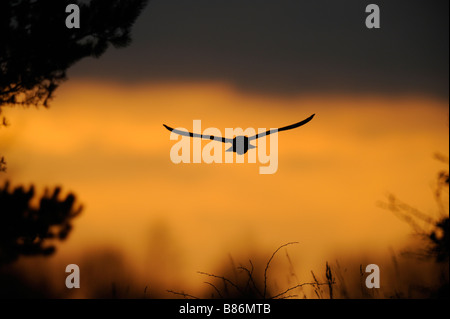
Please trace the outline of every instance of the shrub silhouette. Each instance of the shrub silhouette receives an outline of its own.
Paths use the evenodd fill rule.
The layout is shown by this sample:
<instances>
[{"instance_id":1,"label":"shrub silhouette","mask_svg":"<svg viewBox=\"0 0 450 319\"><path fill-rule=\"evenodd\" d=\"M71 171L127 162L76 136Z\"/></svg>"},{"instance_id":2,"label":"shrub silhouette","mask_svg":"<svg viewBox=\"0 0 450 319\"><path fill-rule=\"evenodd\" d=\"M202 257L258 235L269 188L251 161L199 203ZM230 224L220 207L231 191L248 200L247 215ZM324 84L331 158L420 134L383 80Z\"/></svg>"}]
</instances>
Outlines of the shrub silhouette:
<instances>
[{"instance_id":1,"label":"shrub silhouette","mask_svg":"<svg viewBox=\"0 0 450 319\"><path fill-rule=\"evenodd\" d=\"M449 172L447 168L438 172L436 180L436 185L434 193L435 198L438 208L437 217L433 217L399 200L392 193L388 197L388 203L380 203L382 207L386 208L399 218L408 223L413 229L415 234L419 236L424 242L423 248L414 249L413 251L407 251L403 254L424 260L431 260L441 266L444 270L441 274L440 287L425 287L429 291L429 297L446 298L450 295L448 276L449 248L449 217L448 204L443 199L443 192L448 199L449 181ZM449 162L449 158L439 154L435 154L435 158L448 166Z\"/></svg>"},{"instance_id":2,"label":"shrub silhouette","mask_svg":"<svg viewBox=\"0 0 450 319\"><path fill-rule=\"evenodd\" d=\"M72 227L71 222L74 217L81 213L82 206L75 208L76 197L70 193L62 200L58 199L61 189L56 187L51 194L48 191L41 197L37 208L32 207L31 202L35 194L33 185L27 190L20 186L11 191L9 189L9 182L6 182L3 188L0 188L0 265L15 261L20 255L51 255L55 250L55 246L50 243L53 239L60 240L64 240L68 235Z\"/></svg>"},{"instance_id":3,"label":"shrub silhouette","mask_svg":"<svg viewBox=\"0 0 450 319\"><path fill-rule=\"evenodd\" d=\"M432 258L438 262L448 262L449 254L449 217L448 206L445 205L442 198L442 193L448 193L449 183L449 174L448 170L443 170L437 173L435 193L434 191L435 198L438 208L438 217L433 217L399 200L392 193L388 197L388 203L380 203L382 207L386 208L399 218L408 223L413 229L415 233L425 240L425 248L412 254L422 258ZM448 158L436 153L435 158L448 165ZM427 230L420 224L424 224L427 226L431 226L431 230Z\"/></svg>"}]
</instances>

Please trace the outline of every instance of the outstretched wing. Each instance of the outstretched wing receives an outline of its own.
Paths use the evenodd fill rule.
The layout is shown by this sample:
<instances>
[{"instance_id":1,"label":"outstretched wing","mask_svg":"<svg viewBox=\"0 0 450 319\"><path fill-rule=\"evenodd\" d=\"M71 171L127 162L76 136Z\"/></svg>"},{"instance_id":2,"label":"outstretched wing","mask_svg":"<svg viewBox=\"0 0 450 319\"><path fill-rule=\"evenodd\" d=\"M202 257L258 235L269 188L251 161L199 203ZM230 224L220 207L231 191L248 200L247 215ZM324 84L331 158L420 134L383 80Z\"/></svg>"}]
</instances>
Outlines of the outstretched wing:
<instances>
[{"instance_id":1,"label":"outstretched wing","mask_svg":"<svg viewBox=\"0 0 450 319\"><path fill-rule=\"evenodd\" d=\"M255 135L248 138L250 142L250 140L254 140L264 136L269 135L273 133L279 132L296 128L301 126L307 123L312 120L312 118L316 115L314 114L312 115L306 119L297 123L291 125L285 126L281 128L269 130L265 132L259 133Z\"/></svg>"},{"instance_id":2,"label":"outstretched wing","mask_svg":"<svg viewBox=\"0 0 450 319\"><path fill-rule=\"evenodd\" d=\"M218 137L210 135L204 135L196 133L193 133L185 131L178 130L170 127L164 124L163 125L164 127L170 131L183 136L194 137L206 139L210 140L214 140L219 141L225 143L229 142L233 142L233 140L231 139L226 138L222 137Z\"/></svg>"}]
</instances>

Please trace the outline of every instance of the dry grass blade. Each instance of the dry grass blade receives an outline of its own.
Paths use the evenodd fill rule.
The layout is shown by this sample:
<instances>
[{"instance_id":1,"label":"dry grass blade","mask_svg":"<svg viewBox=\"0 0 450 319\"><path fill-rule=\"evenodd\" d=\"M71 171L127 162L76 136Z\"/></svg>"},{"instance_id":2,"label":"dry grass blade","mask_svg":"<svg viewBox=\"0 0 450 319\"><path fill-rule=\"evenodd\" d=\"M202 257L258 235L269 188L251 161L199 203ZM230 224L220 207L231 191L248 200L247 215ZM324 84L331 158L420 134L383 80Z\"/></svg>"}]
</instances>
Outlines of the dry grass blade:
<instances>
[{"instance_id":1,"label":"dry grass blade","mask_svg":"<svg viewBox=\"0 0 450 319\"><path fill-rule=\"evenodd\" d=\"M250 270L247 268L242 266L237 268L246 271L248 276L248 280L247 283L246 288L248 288L250 283L251 282L255 291L259 296L263 297L263 295L257 287L254 281L253 276L254 267L252 262L253 261L249 260L251 266L251 270Z\"/></svg>"},{"instance_id":2,"label":"dry grass blade","mask_svg":"<svg viewBox=\"0 0 450 319\"><path fill-rule=\"evenodd\" d=\"M184 297L184 298L199 299L201 299L197 297L192 295L181 292L176 292L171 290L167 290L167 292L177 295L180 295Z\"/></svg>"},{"instance_id":3,"label":"dry grass blade","mask_svg":"<svg viewBox=\"0 0 450 319\"><path fill-rule=\"evenodd\" d=\"M222 300L223 298L223 297L219 290L218 289L215 285L209 282L203 282L206 284L210 285L217 293Z\"/></svg>"},{"instance_id":4,"label":"dry grass blade","mask_svg":"<svg viewBox=\"0 0 450 319\"><path fill-rule=\"evenodd\" d=\"M285 296L277 299L286 299L298 297L298 295L289 295Z\"/></svg>"},{"instance_id":5,"label":"dry grass blade","mask_svg":"<svg viewBox=\"0 0 450 319\"><path fill-rule=\"evenodd\" d=\"M334 279L332 275L331 268L328 263L327 261L326 264L326 276L327 282L329 289L330 300L331 299L333 299L333 290L332 286L334 283Z\"/></svg>"},{"instance_id":6,"label":"dry grass blade","mask_svg":"<svg viewBox=\"0 0 450 319\"><path fill-rule=\"evenodd\" d=\"M316 285L328 285L328 283L323 283L313 282L311 283L305 283L294 286L289 288L281 293L278 294L272 297L271 299L276 299L280 297L288 292L292 290L303 286L310 285L314 287Z\"/></svg>"},{"instance_id":7,"label":"dry grass blade","mask_svg":"<svg viewBox=\"0 0 450 319\"><path fill-rule=\"evenodd\" d=\"M227 278L222 276L218 276L216 275L203 272L197 272L200 274L205 275L207 276L216 278L221 279L225 282L226 282L233 286L236 290L242 294L243 294L243 292L237 285Z\"/></svg>"},{"instance_id":8,"label":"dry grass blade","mask_svg":"<svg viewBox=\"0 0 450 319\"><path fill-rule=\"evenodd\" d=\"M263 297L265 300L267 289L267 272L269 267L272 260L276 254L280 249L289 245L296 244L298 244L298 242L290 242L288 243L283 245L277 248L270 258L266 265L266 267L264 273L264 288Z\"/></svg>"},{"instance_id":9,"label":"dry grass blade","mask_svg":"<svg viewBox=\"0 0 450 319\"><path fill-rule=\"evenodd\" d=\"M313 283L314 290L316 294L319 299L322 299L322 293L319 286L321 285L318 281L313 271L311 271L312 276L314 280L314 285Z\"/></svg>"}]
</instances>

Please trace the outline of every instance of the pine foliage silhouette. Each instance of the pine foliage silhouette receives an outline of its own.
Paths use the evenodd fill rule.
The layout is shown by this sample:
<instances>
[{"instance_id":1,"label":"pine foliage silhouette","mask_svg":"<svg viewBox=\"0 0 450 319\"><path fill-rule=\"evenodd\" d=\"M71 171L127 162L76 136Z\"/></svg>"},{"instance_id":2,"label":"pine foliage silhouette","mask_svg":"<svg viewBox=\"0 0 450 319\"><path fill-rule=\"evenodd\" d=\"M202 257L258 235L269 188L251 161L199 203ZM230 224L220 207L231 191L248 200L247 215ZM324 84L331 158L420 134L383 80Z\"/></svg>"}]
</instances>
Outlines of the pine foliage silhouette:
<instances>
[{"instance_id":1,"label":"pine foliage silhouette","mask_svg":"<svg viewBox=\"0 0 450 319\"><path fill-rule=\"evenodd\" d=\"M20 186L10 191L9 182L6 182L4 186L0 189L0 265L15 261L20 255L51 255L55 250L54 240L64 240L68 235L72 227L71 222L74 217L81 213L82 207L78 205L75 205L76 197L70 193L63 199L59 199L61 189L57 187L50 194L47 190L44 195L40 198L38 207L33 207L32 202L35 195L34 187L32 186L27 190Z\"/></svg>"}]
</instances>

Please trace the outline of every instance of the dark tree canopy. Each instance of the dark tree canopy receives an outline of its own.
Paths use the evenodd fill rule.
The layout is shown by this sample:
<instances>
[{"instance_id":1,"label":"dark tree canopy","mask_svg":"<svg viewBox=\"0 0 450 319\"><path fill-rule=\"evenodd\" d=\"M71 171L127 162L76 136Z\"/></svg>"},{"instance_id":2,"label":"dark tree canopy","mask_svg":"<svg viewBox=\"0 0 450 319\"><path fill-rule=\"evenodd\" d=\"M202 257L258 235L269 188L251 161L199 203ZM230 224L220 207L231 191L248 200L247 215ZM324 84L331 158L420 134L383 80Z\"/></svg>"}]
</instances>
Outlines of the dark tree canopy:
<instances>
[{"instance_id":1,"label":"dark tree canopy","mask_svg":"<svg viewBox=\"0 0 450 319\"><path fill-rule=\"evenodd\" d=\"M126 47L131 41L130 35L131 27L146 4L148 0L97 0L93 1L79 0L9 0L0 2L0 32L1 36L0 47L0 113L4 105L40 105L47 106L56 88L66 77L66 70L75 63L81 59L88 56L97 57L101 56L111 44L115 47ZM64 11L69 3L78 4L80 9L81 27L68 29L64 22L69 14Z\"/></svg>"}]
</instances>

